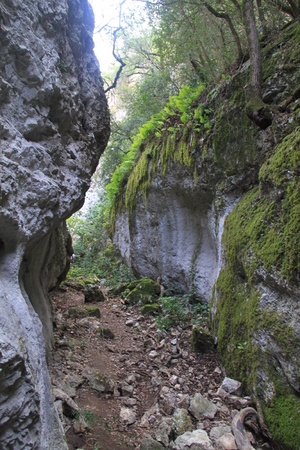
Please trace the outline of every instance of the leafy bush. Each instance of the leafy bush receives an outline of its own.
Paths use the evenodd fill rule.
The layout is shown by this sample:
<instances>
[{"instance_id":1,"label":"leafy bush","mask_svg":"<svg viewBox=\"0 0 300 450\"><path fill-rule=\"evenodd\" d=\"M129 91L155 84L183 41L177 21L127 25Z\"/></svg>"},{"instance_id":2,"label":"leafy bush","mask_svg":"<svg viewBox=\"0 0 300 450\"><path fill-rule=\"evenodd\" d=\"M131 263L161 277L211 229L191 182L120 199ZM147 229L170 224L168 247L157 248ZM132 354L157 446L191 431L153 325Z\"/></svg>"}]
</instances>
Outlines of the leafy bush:
<instances>
[{"instance_id":1,"label":"leafy bush","mask_svg":"<svg viewBox=\"0 0 300 450\"><path fill-rule=\"evenodd\" d=\"M156 318L156 322L159 328L167 331L176 326L184 326L190 323L192 324L204 326L208 324L209 310L209 303L202 303L190 304L190 295L184 295L182 296L174 296L164 297L160 299L159 303L162 312Z\"/></svg>"}]
</instances>

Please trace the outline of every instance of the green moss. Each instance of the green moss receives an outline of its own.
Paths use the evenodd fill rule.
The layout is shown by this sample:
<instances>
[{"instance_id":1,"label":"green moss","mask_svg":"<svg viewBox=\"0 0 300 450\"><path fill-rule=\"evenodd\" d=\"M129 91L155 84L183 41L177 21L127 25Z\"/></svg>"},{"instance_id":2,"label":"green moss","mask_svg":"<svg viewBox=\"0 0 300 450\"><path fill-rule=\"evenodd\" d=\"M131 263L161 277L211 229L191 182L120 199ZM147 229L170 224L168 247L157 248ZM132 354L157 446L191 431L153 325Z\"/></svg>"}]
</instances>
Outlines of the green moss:
<instances>
[{"instance_id":1,"label":"green moss","mask_svg":"<svg viewBox=\"0 0 300 450\"><path fill-rule=\"evenodd\" d=\"M282 32L271 35L266 43L261 49L263 70L263 81L266 82L276 74L277 69L279 66L283 66L284 70L290 74L297 71L299 69L300 57L300 26L298 20L281 30Z\"/></svg>"},{"instance_id":2,"label":"green moss","mask_svg":"<svg viewBox=\"0 0 300 450\"><path fill-rule=\"evenodd\" d=\"M299 179L300 163L300 133L298 127L293 134L287 137L281 144L276 147L274 154L262 167L259 174L261 185L245 194L226 223L226 232L224 236L224 242L228 250L228 258L236 248L243 252L243 258L246 262L248 276L251 280L254 270L263 265L266 270L276 269L289 281L298 275L300 268L300 249L298 244L300 240L300 183ZM232 243L233 237L235 242L233 247ZM236 256L241 258L241 254Z\"/></svg>"},{"instance_id":3,"label":"green moss","mask_svg":"<svg viewBox=\"0 0 300 450\"><path fill-rule=\"evenodd\" d=\"M276 394L269 405L264 405L263 408L266 424L274 440L280 444L281 444L284 449L295 450L299 450L300 440L300 399L291 393L287 394L278 383L275 384Z\"/></svg>"},{"instance_id":4,"label":"green moss","mask_svg":"<svg viewBox=\"0 0 300 450\"><path fill-rule=\"evenodd\" d=\"M83 315L86 317L93 317L100 318L101 316L100 309L96 306L86 306L83 311Z\"/></svg>"},{"instance_id":5,"label":"green moss","mask_svg":"<svg viewBox=\"0 0 300 450\"><path fill-rule=\"evenodd\" d=\"M217 308L218 336L218 351L229 374L233 377L240 380L246 385L250 386L254 384L256 376L257 362L257 348L253 345L252 340L253 332L259 321L259 296L255 289L244 285L235 274L235 266L230 264L221 271L216 286L219 297Z\"/></svg>"},{"instance_id":6,"label":"green moss","mask_svg":"<svg viewBox=\"0 0 300 450\"><path fill-rule=\"evenodd\" d=\"M147 191L149 187L150 183L149 164L149 153L144 151L138 160L136 165L132 171L129 177L126 189L125 197L125 201L126 207L131 212L134 202L134 200L138 190L146 197L147 195Z\"/></svg>"},{"instance_id":7,"label":"green moss","mask_svg":"<svg viewBox=\"0 0 300 450\"><path fill-rule=\"evenodd\" d=\"M113 332L107 327L102 327L104 328L99 328L97 329L97 333L99 333L101 337L108 339L114 339L115 336Z\"/></svg>"},{"instance_id":8,"label":"green moss","mask_svg":"<svg viewBox=\"0 0 300 450\"><path fill-rule=\"evenodd\" d=\"M130 304L134 304L139 303L143 305L156 303L157 300L160 293L160 285L152 280L148 278L144 278L138 282L134 288L129 293L126 297L125 301Z\"/></svg>"},{"instance_id":9,"label":"green moss","mask_svg":"<svg viewBox=\"0 0 300 450\"><path fill-rule=\"evenodd\" d=\"M226 263L220 274L216 284L211 305L216 303L215 299L217 295L217 311L212 324L214 330L218 329L218 350L229 375L241 380L249 389L262 395L257 388L257 371L261 367L277 388L270 404L263 404L267 423L274 437L287 448L292 449L299 438L299 431L292 431L291 421L299 429L299 417L294 414L300 403L292 394L287 384L284 392L278 389L280 375L273 369L274 363L271 356L255 345L255 336L262 332L278 345L287 360L294 356L296 341L296 336L288 314L279 313L272 307L262 309L260 292L257 287L257 273L263 269L265 273L272 273L272 277L283 277L291 283L297 280L299 275L300 209L300 188L299 171L300 167L299 128L275 148L274 152L261 168L259 176L261 185L245 194L227 218L225 224L222 242L224 246L226 257ZM277 426L279 416L281 425Z\"/></svg>"},{"instance_id":10,"label":"green moss","mask_svg":"<svg viewBox=\"0 0 300 450\"><path fill-rule=\"evenodd\" d=\"M160 158L162 170L162 174L165 175L167 171L168 167L170 163L173 158L175 150L175 141L176 135L177 134L173 133L168 135L166 140L163 144L162 146Z\"/></svg>"},{"instance_id":11,"label":"green moss","mask_svg":"<svg viewBox=\"0 0 300 450\"><path fill-rule=\"evenodd\" d=\"M249 164L253 163L256 152L255 138L257 134L257 131L248 118L244 110L244 105L240 107L226 108L218 113L216 120L216 124L213 131L212 139L212 146L214 150L214 157L215 163L218 167L223 169L226 175L231 176L240 171Z\"/></svg>"},{"instance_id":12,"label":"green moss","mask_svg":"<svg viewBox=\"0 0 300 450\"><path fill-rule=\"evenodd\" d=\"M179 143L174 154L174 161L186 166L190 167L192 163L193 159L191 156L190 151L190 145L189 141L185 140L188 138L182 138L179 142Z\"/></svg>"},{"instance_id":13,"label":"green moss","mask_svg":"<svg viewBox=\"0 0 300 450\"><path fill-rule=\"evenodd\" d=\"M152 303L154 304L145 304L145 305L141 307L141 313L145 315L154 315L158 314L161 310L161 306L156 303Z\"/></svg>"},{"instance_id":14,"label":"green moss","mask_svg":"<svg viewBox=\"0 0 300 450\"><path fill-rule=\"evenodd\" d=\"M94 284L95 282L96 281L90 278L84 278L82 281L83 284L85 285L90 284Z\"/></svg>"},{"instance_id":15,"label":"green moss","mask_svg":"<svg viewBox=\"0 0 300 450\"><path fill-rule=\"evenodd\" d=\"M261 183L272 183L278 186L281 185L285 186L293 178L299 177L300 173L300 127L297 127L291 134L284 139L280 145L276 148L273 156L267 160L260 170L259 176Z\"/></svg>"}]
</instances>

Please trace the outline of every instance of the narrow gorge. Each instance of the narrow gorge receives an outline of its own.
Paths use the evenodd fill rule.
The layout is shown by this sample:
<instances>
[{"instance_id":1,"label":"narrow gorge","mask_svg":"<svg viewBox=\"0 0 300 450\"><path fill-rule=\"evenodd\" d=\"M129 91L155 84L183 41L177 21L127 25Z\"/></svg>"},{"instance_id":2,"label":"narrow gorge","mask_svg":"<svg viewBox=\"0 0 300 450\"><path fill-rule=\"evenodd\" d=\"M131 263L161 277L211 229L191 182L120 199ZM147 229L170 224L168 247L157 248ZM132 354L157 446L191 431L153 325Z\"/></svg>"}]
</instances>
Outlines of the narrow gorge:
<instances>
[{"instance_id":1,"label":"narrow gorge","mask_svg":"<svg viewBox=\"0 0 300 450\"><path fill-rule=\"evenodd\" d=\"M155 280L156 297L163 297L164 289L180 293L210 311L208 326L192 328L210 336L210 348L216 349L222 370L216 367L215 384L221 380L222 371L241 383L245 393L253 398L261 425L276 449L298 450L300 442L300 177L300 25L297 18L286 23L279 34L274 31L261 39L262 69L262 102L273 120L261 129L248 117L249 103L246 97L250 73L249 54L226 76L218 77L218 82L182 87L178 95L170 96L163 110L148 121L131 140L132 147L111 177L108 199L110 241L107 252L111 252L112 243L137 279L148 278ZM61 320L67 323L71 315L56 289L67 276L73 251L72 240L65 221L82 207L93 175L110 137L110 116L98 62L94 53L94 14L88 0L0 0L0 377L0 449L68 450L68 443L54 402L47 364L54 343L53 324L57 325L49 295L56 299L62 310ZM108 295L127 293L118 303L123 312L106 307L107 317L116 319L121 330L121 319L126 319L129 290L123 287ZM186 354L192 362L188 364L181 360L181 368L188 367L191 378L201 356L214 371L213 363L200 353L197 358L190 354L190 334L184 331ZM173 342L174 358L179 360L178 337L174 331ZM155 322L146 315L147 334ZM137 365L144 350L143 345L137 346ZM141 312L134 310L131 326L139 319ZM133 326L130 343L137 340ZM83 297L81 284L73 280ZM117 352L107 345L107 354ZM98 289L102 282L94 276ZM159 370L152 361L151 371Z\"/></svg>"}]
</instances>

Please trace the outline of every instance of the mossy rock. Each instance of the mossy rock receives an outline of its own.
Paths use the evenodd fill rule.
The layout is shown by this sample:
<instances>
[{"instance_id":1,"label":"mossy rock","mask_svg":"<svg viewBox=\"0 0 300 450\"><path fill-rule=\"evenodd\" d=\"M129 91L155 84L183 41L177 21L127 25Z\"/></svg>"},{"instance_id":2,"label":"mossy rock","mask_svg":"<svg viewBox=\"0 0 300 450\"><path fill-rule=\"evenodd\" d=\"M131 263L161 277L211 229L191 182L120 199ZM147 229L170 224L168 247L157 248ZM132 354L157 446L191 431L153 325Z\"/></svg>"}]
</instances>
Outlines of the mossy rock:
<instances>
[{"instance_id":1,"label":"mossy rock","mask_svg":"<svg viewBox=\"0 0 300 450\"><path fill-rule=\"evenodd\" d=\"M76 291L83 291L84 287L84 286L83 282L78 281L70 279L66 279L61 285L62 286L66 286L66 287Z\"/></svg>"},{"instance_id":2,"label":"mossy rock","mask_svg":"<svg viewBox=\"0 0 300 450\"><path fill-rule=\"evenodd\" d=\"M145 305L141 307L141 313L145 315L154 315L159 314L159 313L161 310L161 306L156 303L152 303L154 304L145 304Z\"/></svg>"},{"instance_id":3,"label":"mossy rock","mask_svg":"<svg viewBox=\"0 0 300 450\"><path fill-rule=\"evenodd\" d=\"M107 327L102 327L104 328L99 328L97 329L97 333L99 333L101 337L108 339L114 339L115 336L113 332Z\"/></svg>"},{"instance_id":4,"label":"mossy rock","mask_svg":"<svg viewBox=\"0 0 300 450\"><path fill-rule=\"evenodd\" d=\"M70 307L68 312L69 314L69 316L76 318L81 318L85 317L83 311L80 307L74 306L75 307Z\"/></svg>"},{"instance_id":5,"label":"mossy rock","mask_svg":"<svg viewBox=\"0 0 300 450\"><path fill-rule=\"evenodd\" d=\"M100 372L98 372L93 374L90 378L90 387L93 391L94 390L100 394L107 393L111 393L111 395L114 391L114 382L112 378Z\"/></svg>"},{"instance_id":6,"label":"mossy rock","mask_svg":"<svg viewBox=\"0 0 300 450\"><path fill-rule=\"evenodd\" d=\"M107 290L107 295L111 295L115 296L120 295L126 291L128 292L129 291L133 290L140 281L141 280L136 280L132 282L122 283Z\"/></svg>"},{"instance_id":7,"label":"mossy rock","mask_svg":"<svg viewBox=\"0 0 300 450\"><path fill-rule=\"evenodd\" d=\"M85 314L81 317L93 317L100 318L101 316L100 310L99 307L95 306L86 306L83 310L83 314Z\"/></svg>"},{"instance_id":8,"label":"mossy rock","mask_svg":"<svg viewBox=\"0 0 300 450\"><path fill-rule=\"evenodd\" d=\"M89 284L93 285L95 284L95 280L93 279L87 278L83 278L82 282L83 282L84 285L89 285Z\"/></svg>"},{"instance_id":9,"label":"mossy rock","mask_svg":"<svg viewBox=\"0 0 300 450\"><path fill-rule=\"evenodd\" d=\"M300 359L299 320L295 307L295 303L299 286L300 260L300 127L296 127L275 149L273 153L262 166L259 175L260 185L245 194L226 219L222 241L225 252L225 264L219 275L213 296L213 303L216 303L216 312L212 325L218 332L218 352L229 376L241 380L253 395L257 395L261 402L267 425L276 441L285 449L295 449L300 442L299 401L291 387L297 376Z\"/></svg>"},{"instance_id":10,"label":"mossy rock","mask_svg":"<svg viewBox=\"0 0 300 450\"><path fill-rule=\"evenodd\" d=\"M288 395L279 395L274 398L269 405L263 407L263 410L265 417L266 424L272 436L272 438L282 446L281 448L292 450L298 450L300 441L300 400L293 393Z\"/></svg>"},{"instance_id":11,"label":"mossy rock","mask_svg":"<svg viewBox=\"0 0 300 450\"><path fill-rule=\"evenodd\" d=\"M78 318L93 317L100 318L101 316L100 309L96 306L87 306L84 308L83 309L77 306L69 308L69 315L72 317Z\"/></svg>"},{"instance_id":12,"label":"mossy rock","mask_svg":"<svg viewBox=\"0 0 300 450\"><path fill-rule=\"evenodd\" d=\"M103 293L99 287L97 285L93 284L86 284L84 288L84 292L85 300L86 303L100 302L104 302L105 301L105 297Z\"/></svg>"},{"instance_id":13,"label":"mossy rock","mask_svg":"<svg viewBox=\"0 0 300 450\"><path fill-rule=\"evenodd\" d=\"M160 294L161 289L159 284L148 278L143 279L131 284L131 288L133 286L135 287L126 295L125 299L125 303L130 304L135 304L139 303L143 305L156 303Z\"/></svg>"},{"instance_id":14,"label":"mossy rock","mask_svg":"<svg viewBox=\"0 0 300 450\"><path fill-rule=\"evenodd\" d=\"M210 332L206 329L200 326L198 326L194 325L192 330L191 341L191 346L194 351L203 352L209 351L213 349L214 347L214 340Z\"/></svg>"},{"instance_id":15,"label":"mossy rock","mask_svg":"<svg viewBox=\"0 0 300 450\"><path fill-rule=\"evenodd\" d=\"M174 437L176 438L181 435L188 431L192 431L193 429L191 419L186 409L178 408L174 411L173 415L172 428L174 433Z\"/></svg>"}]
</instances>

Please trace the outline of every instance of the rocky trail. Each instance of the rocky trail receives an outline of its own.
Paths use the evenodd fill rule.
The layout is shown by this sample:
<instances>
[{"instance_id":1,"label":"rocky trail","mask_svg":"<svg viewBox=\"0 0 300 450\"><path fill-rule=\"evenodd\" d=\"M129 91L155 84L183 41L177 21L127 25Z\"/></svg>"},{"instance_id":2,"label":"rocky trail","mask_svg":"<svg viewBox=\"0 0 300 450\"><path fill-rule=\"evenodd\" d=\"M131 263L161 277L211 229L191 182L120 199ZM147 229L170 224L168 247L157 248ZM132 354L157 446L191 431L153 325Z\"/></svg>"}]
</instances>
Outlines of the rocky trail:
<instances>
[{"instance_id":1,"label":"rocky trail","mask_svg":"<svg viewBox=\"0 0 300 450\"><path fill-rule=\"evenodd\" d=\"M148 450L171 449L214 449L233 450L239 448L267 449L273 447L254 432L257 428L256 415L251 398L241 396L240 383L226 378L214 350L203 353L192 352L190 343L191 327L182 328L178 327L169 333L159 330L153 317L142 315L138 306L126 307L120 298L104 296L101 303L85 303L85 296L80 285L70 283L51 292L55 321L55 341L53 353L49 361L49 369L57 408L64 426L70 450L77 449L91 450L136 449ZM242 435L233 435L231 424L240 420L251 427L242 428ZM240 439L246 442L249 447L236 446Z\"/></svg>"}]
</instances>

